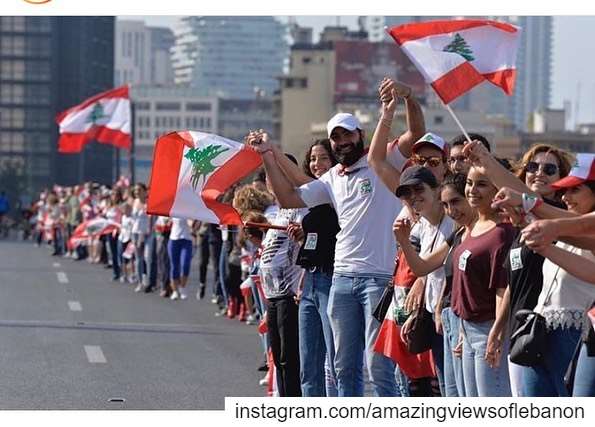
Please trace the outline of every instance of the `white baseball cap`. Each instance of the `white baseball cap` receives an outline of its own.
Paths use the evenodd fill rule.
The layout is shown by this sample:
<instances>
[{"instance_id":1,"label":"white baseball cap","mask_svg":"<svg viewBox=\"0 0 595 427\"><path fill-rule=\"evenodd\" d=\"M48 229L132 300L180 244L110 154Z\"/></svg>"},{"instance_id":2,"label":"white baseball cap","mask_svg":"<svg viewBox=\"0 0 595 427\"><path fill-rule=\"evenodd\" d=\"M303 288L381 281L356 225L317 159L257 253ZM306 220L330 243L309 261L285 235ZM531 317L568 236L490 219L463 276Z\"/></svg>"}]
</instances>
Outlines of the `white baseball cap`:
<instances>
[{"instance_id":1,"label":"white baseball cap","mask_svg":"<svg viewBox=\"0 0 595 427\"><path fill-rule=\"evenodd\" d=\"M347 113L338 113L329 120L327 124L327 132L329 139L332 132L336 127L341 127L349 131L354 131L356 128L361 130L361 126L358 119L354 115Z\"/></svg>"},{"instance_id":2,"label":"white baseball cap","mask_svg":"<svg viewBox=\"0 0 595 427\"><path fill-rule=\"evenodd\" d=\"M425 145L429 145L440 150L446 155L448 155L449 147L443 138L433 133L428 132L417 141L413 144L412 150L414 153L420 148Z\"/></svg>"}]
</instances>

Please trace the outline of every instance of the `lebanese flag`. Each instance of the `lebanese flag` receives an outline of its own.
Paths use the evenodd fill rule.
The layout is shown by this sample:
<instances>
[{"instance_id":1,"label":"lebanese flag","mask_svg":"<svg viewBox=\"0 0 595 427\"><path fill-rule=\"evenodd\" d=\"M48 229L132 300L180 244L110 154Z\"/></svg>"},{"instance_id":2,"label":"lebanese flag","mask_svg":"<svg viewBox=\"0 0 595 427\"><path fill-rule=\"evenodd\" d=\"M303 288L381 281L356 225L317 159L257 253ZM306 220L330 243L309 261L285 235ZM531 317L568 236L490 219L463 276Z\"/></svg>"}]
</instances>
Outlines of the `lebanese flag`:
<instances>
[{"instance_id":1,"label":"lebanese flag","mask_svg":"<svg viewBox=\"0 0 595 427\"><path fill-rule=\"evenodd\" d=\"M397 325L394 318L395 298L393 298L389 307L385 318L381 325L373 350L378 353L390 358L396 363L407 377L411 379L415 379L436 376L435 367L432 356L431 350L418 354L413 354L409 352L406 345L402 340L400 336L401 326ZM397 287L395 287L395 292L398 292Z\"/></svg>"},{"instance_id":2,"label":"lebanese flag","mask_svg":"<svg viewBox=\"0 0 595 427\"><path fill-rule=\"evenodd\" d=\"M506 23L488 20L456 20L452 21L435 21L407 24L391 28L388 32L415 65L446 105L482 82L487 81L499 87L508 95L512 95L516 74L516 55L521 32L520 28Z\"/></svg>"},{"instance_id":3,"label":"lebanese flag","mask_svg":"<svg viewBox=\"0 0 595 427\"><path fill-rule=\"evenodd\" d=\"M67 244L69 250L73 250L76 246L90 238L98 237L104 235L111 234L120 229L120 224L100 217L85 221L77 226Z\"/></svg>"},{"instance_id":4,"label":"lebanese flag","mask_svg":"<svg viewBox=\"0 0 595 427\"><path fill-rule=\"evenodd\" d=\"M158 139L155 146L154 152L147 211L155 215L194 219L216 224L240 225L242 223L239 213L230 205L224 204L216 200L232 185L251 173L262 164L261 157L257 152L243 144L216 135L193 131L170 133Z\"/></svg>"},{"instance_id":5,"label":"lebanese flag","mask_svg":"<svg viewBox=\"0 0 595 427\"><path fill-rule=\"evenodd\" d=\"M93 140L103 143L110 144L120 148L130 149L131 143L131 118L129 94L129 86L124 86L96 95L73 107L59 114L56 118L59 128L60 137L58 151L62 153L76 153L82 151L85 144Z\"/></svg>"}]
</instances>

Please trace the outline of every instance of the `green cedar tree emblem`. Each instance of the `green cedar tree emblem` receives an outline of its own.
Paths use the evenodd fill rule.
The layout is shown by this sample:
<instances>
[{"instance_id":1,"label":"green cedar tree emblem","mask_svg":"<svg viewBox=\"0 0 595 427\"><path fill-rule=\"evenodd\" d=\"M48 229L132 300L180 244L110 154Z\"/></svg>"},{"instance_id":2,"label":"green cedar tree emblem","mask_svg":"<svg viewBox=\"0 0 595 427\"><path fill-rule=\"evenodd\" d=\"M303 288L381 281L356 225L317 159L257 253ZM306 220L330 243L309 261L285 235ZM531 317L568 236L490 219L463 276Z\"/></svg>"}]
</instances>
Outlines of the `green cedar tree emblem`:
<instances>
[{"instance_id":1,"label":"green cedar tree emblem","mask_svg":"<svg viewBox=\"0 0 595 427\"><path fill-rule=\"evenodd\" d=\"M462 36L458 33L456 33L453 40L442 50L445 52L457 53L463 57L468 61L473 61L474 59L473 52L470 47Z\"/></svg>"},{"instance_id":2,"label":"green cedar tree emblem","mask_svg":"<svg viewBox=\"0 0 595 427\"><path fill-rule=\"evenodd\" d=\"M92 123L95 124L100 120L107 117L104 113L104 109L102 104L97 102L94 106L87 119L87 121Z\"/></svg>"},{"instance_id":3,"label":"green cedar tree emblem","mask_svg":"<svg viewBox=\"0 0 595 427\"><path fill-rule=\"evenodd\" d=\"M201 178L206 178L206 176L215 170L218 167L212 164L212 162L215 158L224 152L229 150L229 148L224 148L220 145L210 145L200 149L194 148L190 149L184 157L188 159L192 164L192 168L191 183L195 191Z\"/></svg>"}]
</instances>

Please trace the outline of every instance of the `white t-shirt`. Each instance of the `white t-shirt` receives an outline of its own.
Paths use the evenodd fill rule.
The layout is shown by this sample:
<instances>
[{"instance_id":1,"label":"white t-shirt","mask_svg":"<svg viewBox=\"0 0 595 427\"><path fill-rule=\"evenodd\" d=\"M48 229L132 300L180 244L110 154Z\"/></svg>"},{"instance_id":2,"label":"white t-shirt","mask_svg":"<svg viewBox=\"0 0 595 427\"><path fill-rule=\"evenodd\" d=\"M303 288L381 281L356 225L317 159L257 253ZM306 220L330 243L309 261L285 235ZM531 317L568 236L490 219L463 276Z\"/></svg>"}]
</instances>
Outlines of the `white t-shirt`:
<instances>
[{"instance_id":1,"label":"white t-shirt","mask_svg":"<svg viewBox=\"0 0 595 427\"><path fill-rule=\"evenodd\" d=\"M263 288L266 298L282 297L296 292L302 269L296 263L300 247L300 244L289 238L287 233L283 230L268 229L262 244L262 252L260 260L260 269L262 277ZM290 222L301 223L303 217L308 213L308 209L279 209L277 214L271 222L274 225L287 226Z\"/></svg>"},{"instance_id":2,"label":"white t-shirt","mask_svg":"<svg viewBox=\"0 0 595 427\"><path fill-rule=\"evenodd\" d=\"M397 242L392 232L392 224L402 207L400 200L388 189L368 164L367 157L363 157L347 169L347 173L340 173L341 166L337 165L318 179L299 187L299 195L308 207L329 203L333 205L337 213L341 229L337 236L334 270L336 273L355 274L369 274L389 276L393 273ZM395 145L388 155L389 162L400 170L406 160Z\"/></svg>"},{"instance_id":3,"label":"white t-shirt","mask_svg":"<svg viewBox=\"0 0 595 427\"><path fill-rule=\"evenodd\" d=\"M172 240L179 240L181 239L192 240L191 230L189 225L187 219L176 218L172 218L172 226L169 239Z\"/></svg>"},{"instance_id":4,"label":"white t-shirt","mask_svg":"<svg viewBox=\"0 0 595 427\"><path fill-rule=\"evenodd\" d=\"M543 287L538 299L538 303L534 310L544 316L548 324L553 328L574 326L578 328L582 327L585 310L590 307L595 299L595 286L578 279L546 258L543 265ZM595 262L595 256L588 250L580 249L566 243L558 242L556 246L591 260Z\"/></svg>"},{"instance_id":5,"label":"white t-shirt","mask_svg":"<svg viewBox=\"0 0 595 427\"><path fill-rule=\"evenodd\" d=\"M121 242L125 243L131 240L132 230L133 224L133 220L131 216L123 215L121 221L121 226L120 230L119 239Z\"/></svg>"},{"instance_id":6,"label":"white t-shirt","mask_svg":"<svg viewBox=\"0 0 595 427\"><path fill-rule=\"evenodd\" d=\"M455 228L455 223L451 218L445 215L439 225L432 225L426 218L421 217L412 231L411 234L418 237L421 245L420 256L424 257L430 254L437 248L441 246L452 233ZM444 266L442 266L425 276L425 306L427 311L434 313L445 278Z\"/></svg>"}]
</instances>

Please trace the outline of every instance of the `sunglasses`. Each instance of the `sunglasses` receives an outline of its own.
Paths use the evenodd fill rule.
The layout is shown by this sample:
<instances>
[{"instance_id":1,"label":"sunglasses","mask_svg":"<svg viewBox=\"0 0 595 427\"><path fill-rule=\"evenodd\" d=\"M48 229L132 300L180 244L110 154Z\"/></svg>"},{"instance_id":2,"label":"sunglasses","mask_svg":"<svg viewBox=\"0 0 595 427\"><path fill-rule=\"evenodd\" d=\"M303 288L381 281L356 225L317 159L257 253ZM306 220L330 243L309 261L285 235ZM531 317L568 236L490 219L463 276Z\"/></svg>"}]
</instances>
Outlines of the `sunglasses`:
<instances>
[{"instance_id":1,"label":"sunglasses","mask_svg":"<svg viewBox=\"0 0 595 427\"><path fill-rule=\"evenodd\" d=\"M525 166L525 171L528 173L535 173L541 168L544 173L549 176L555 175L558 171L558 165L551 163L538 163L533 161L529 161Z\"/></svg>"},{"instance_id":2,"label":"sunglasses","mask_svg":"<svg viewBox=\"0 0 595 427\"><path fill-rule=\"evenodd\" d=\"M410 199L414 196L420 194L422 194L425 190L425 188L423 184L414 184L416 185L407 186L401 189L400 192L400 197L406 199Z\"/></svg>"},{"instance_id":3,"label":"sunglasses","mask_svg":"<svg viewBox=\"0 0 595 427\"><path fill-rule=\"evenodd\" d=\"M453 156L448 159L448 161L451 165L452 164L456 162L467 162L467 157L463 156Z\"/></svg>"},{"instance_id":4,"label":"sunglasses","mask_svg":"<svg viewBox=\"0 0 595 427\"><path fill-rule=\"evenodd\" d=\"M416 164L417 165L423 166L427 164L427 165L431 167L435 167L439 166L442 162L442 157L438 156L434 156L426 157L417 155L413 155L411 158L412 162Z\"/></svg>"}]
</instances>

